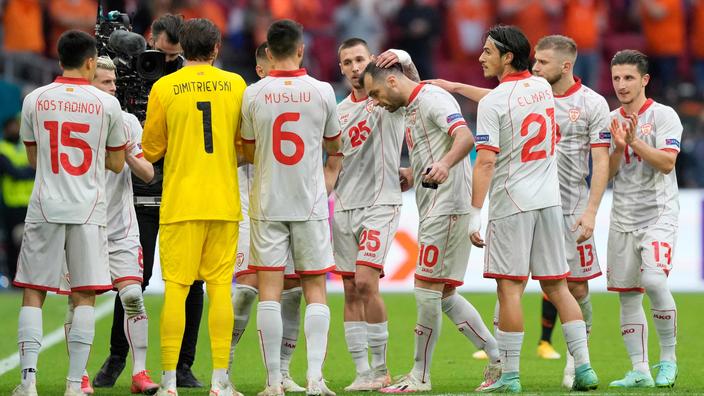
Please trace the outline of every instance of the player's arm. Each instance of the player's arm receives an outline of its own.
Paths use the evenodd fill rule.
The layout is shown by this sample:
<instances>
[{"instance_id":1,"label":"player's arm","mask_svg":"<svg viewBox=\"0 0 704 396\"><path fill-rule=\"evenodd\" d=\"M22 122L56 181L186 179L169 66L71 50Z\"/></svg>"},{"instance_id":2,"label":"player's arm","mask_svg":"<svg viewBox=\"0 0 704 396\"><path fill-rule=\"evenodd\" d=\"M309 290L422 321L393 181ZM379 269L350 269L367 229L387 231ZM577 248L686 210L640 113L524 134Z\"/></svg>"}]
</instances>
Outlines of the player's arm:
<instances>
[{"instance_id":1,"label":"player's arm","mask_svg":"<svg viewBox=\"0 0 704 396\"><path fill-rule=\"evenodd\" d=\"M674 169L678 153L672 151L660 149L651 146L636 137L629 144L637 155L644 161L654 168L664 174L669 174Z\"/></svg>"},{"instance_id":2,"label":"player's arm","mask_svg":"<svg viewBox=\"0 0 704 396\"><path fill-rule=\"evenodd\" d=\"M472 85L464 84L457 82L453 82L441 79L430 79L423 82L435 85L453 94L458 94L466 98L475 102L478 102L491 91L490 89L478 87Z\"/></svg>"},{"instance_id":3,"label":"player's arm","mask_svg":"<svg viewBox=\"0 0 704 396\"><path fill-rule=\"evenodd\" d=\"M574 226L573 232L579 227L583 229L580 235L577 239L577 243L582 243L591 237L595 226L595 218L604 192L608 184L610 163L609 147L591 147L592 165L592 175L589 196L587 206L582 216Z\"/></svg>"},{"instance_id":4,"label":"player's arm","mask_svg":"<svg viewBox=\"0 0 704 396\"><path fill-rule=\"evenodd\" d=\"M449 170L459 162L467 157L474 146L474 138L468 127L464 126L459 126L453 132L453 143L449 151L437 162L431 165L430 170L427 174L423 176L424 180L429 183L444 183L447 179L449 175Z\"/></svg>"},{"instance_id":5,"label":"player's arm","mask_svg":"<svg viewBox=\"0 0 704 396\"><path fill-rule=\"evenodd\" d=\"M37 148L36 144L31 144L33 145L25 145L27 156L29 163L32 168L36 169L37 165Z\"/></svg>"},{"instance_id":6,"label":"player's arm","mask_svg":"<svg viewBox=\"0 0 704 396\"><path fill-rule=\"evenodd\" d=\"M613 179L619 171L624 152L627 146L626 141L626 130L628 129L635 128L635 122L632 117L629 117L629 122L625 122L623 123L619 122L617 118L612 118L609 128L614 148L609 157L609 180Z\"/></svg>"},{"instance_id":7,"label":"player's arm","mask_svg":"<svg viewBox=\"0 0 704 396\"><path fill-rule=\"evenodd\" d=\"M126 163L129 167L132 173L136 175L140 179L146 183L149 183L154 177L154 169L153 164L146 160L143 155L127 155L125 159ZM133 149L133 147L138 143L132 142L127 146L127 152L131 152Z\"/></svg>"},{"instance_id":8,"label":"player's arm","mask_svg":"<svg viewBox=\"0 0 704 396\"><path fill-rule=\"evenodd\" d=\"M166 113L159 99L158 92L158 87L156 83L152 90L148 101L146 119L143 132L142 143L142 147L146 160L153 163L164 157L167 149L167 136Z\"/></svg>"},{"instance_id":9,"label":"player's arm","mask_svg":"<svg viewBox=\"0 0 704 396\"><path fill-rule=\"evenodd\" d=\"M125 163L125 152L123 148L116 150L110 150L109 147L106 153L105 168L115 173L120 173L124 167Z\"/></svg>"},{"instance_id":10,"label":"player's arm","mask_svg":"<svg viewBox=\"0 0 704 396\"><path fill-rule=\"evenodd\" d=\"M334 189L336 183L339 176L340 171L342 167L343 157L342 153L337 153L333 155L328 155L324 168L324 172L327 194L330 195Z\"/></svg>"},{"instance_id":11,"label":"player's arm","mask_svg":"<svg viewBox=\"0 0 704 396\"><path fill-rule=\"evenodd\" d=\"M418 82L420 81L419 73L410 56L406 51L398 49L389 49L374 59L377 66L387 68L397 63L401 64L404 75L413 81Z\"/></svg>"}]
</instances>

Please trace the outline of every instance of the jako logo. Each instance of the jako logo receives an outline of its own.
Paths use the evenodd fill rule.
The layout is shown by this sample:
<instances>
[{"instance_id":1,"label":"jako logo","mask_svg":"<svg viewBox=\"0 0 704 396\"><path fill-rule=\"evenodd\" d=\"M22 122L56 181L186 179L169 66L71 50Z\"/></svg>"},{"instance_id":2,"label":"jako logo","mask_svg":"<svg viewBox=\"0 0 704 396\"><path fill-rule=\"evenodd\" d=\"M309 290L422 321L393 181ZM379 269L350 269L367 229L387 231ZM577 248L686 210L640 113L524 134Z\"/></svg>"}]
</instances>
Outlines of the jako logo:
<instances>
[{"instance_id":1,"label":"jako logo","mask_svg":"<svg viewBox=\"0 0 704 396\"><path fill-rule=\"evenodd\" d=\"M633 334L635 333L635 329L633 328L622 329L622 336L628 334Z\"/></svg>"},{"instance_id":2,"label":"jako logo","mask_svg":"<svg viewBox=\"0 0 704 396\"><path fill-rule=\"evenodd\" d=\"M666 320L670 320L672 319L671 315L666 315L654 314L653 317L655 319Z\"/></svg>"}]
</instances>

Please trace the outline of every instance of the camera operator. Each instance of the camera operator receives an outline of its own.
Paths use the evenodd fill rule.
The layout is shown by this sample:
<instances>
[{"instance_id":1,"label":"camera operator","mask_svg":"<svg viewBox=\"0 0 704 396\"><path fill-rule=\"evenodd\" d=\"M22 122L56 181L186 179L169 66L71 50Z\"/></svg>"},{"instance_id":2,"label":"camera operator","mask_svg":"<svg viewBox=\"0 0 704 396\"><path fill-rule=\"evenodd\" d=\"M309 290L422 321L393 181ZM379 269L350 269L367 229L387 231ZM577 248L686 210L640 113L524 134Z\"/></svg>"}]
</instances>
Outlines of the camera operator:
<instances>
[{"instance_id":1,"label":"camera operator","mask_svg":"<svg viewBox=\"0 0 704 396\"><path fill-rule=\"evenodd\" d=\"M133 188L136 214L140 232L140 241L143 248L143 261L144 267L142 289L146 288L152 273L157 235L159 228L159 206L162 190L163 168L163 160L154 164L155 175L153 180L147 184L133 176ZM186 303L186 324L177 369L177 387L199 387L203 386L192 373L191 367L194 362L198 334L202 313L204 293L202 281L195 281L191 287ZM182 50L179 41L179 33L182 28L183 20L181 16L166 14L152 22L150 37L148 41L151 48L165 53L165 75L182 68L183 64ZM93 381L94 387L112 387L124 368L129 346L124 334L122 317L124 313L120 300L116 297L111 337L110 354Z\"/></svg>"}]
</instances>

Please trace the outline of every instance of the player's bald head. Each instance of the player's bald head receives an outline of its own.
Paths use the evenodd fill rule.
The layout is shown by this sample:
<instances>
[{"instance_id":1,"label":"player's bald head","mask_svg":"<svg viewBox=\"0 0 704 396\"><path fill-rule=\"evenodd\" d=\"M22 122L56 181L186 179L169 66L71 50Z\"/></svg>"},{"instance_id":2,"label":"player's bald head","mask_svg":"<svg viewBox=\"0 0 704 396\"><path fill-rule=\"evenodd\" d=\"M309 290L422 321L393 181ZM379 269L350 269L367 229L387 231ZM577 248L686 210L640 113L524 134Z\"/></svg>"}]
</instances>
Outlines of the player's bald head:
<instances>
[{"instance_id":1,"label":"player's bald head","mask_svg":"<svg viewBox=\"0 0 704 396\"><path fill-rule=\"evenodd\" d=\"M573 62L575 61L578 53L575 41L569 37L561 35L551 35L541 38L536 44L535 49L536 51L551 50L557 55Z\"/></svg>"},{"instance_id":2,"label":"player's bald head","mask_svg":"<svg viewBox=\"0 0 704 396\"><path fill-rule=\"evenodd\" d=\"M377 82L385 80L387 77L392 75L398 78L404 75L403 73L402 66L398 63L386 68L377 66L375 62L370 62L366 67L360 78L362 88L366 89L365 84L366 81L370 81Z\"/></svg>"}]
</instances>

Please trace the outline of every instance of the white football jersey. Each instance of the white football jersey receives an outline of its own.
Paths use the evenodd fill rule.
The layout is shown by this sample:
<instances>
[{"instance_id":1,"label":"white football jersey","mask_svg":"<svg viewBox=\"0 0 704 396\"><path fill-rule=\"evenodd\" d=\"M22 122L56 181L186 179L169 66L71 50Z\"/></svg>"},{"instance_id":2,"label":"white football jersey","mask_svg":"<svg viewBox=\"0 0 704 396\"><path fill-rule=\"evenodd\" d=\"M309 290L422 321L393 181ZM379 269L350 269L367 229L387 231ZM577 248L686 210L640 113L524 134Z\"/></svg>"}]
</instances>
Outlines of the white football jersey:
<instances>
[{"instance_id":1,"label":"white football jersey","mask_svg":"<svg viewBox=\"0 0 704 396\"><path fill-rule=\"evenodd\" d=\"M248 207L249 209L249 196L253 182L254 170L254 166L250 164L246 164L238 167L238 178L241 210L243 215L243 219L242 222L249 222Z\"/></svg>"},{"instance_id":2,"label":"white football jersey","mask_svg":"<svg viewBox=\"0 0 704 396\"><path fill-rule=\"evenodd\" d=\"M26 96L23 105L20 133L25 145L37 145L37 166L34 186L26 218L26 222L45 222L65 224L88 224L107 225L107 212L105 178L105 162L106 150L123 150L127 141L120 104L116 98L94 87L86 80L78 78L59 77L52 83L35 90Z\"/></svg>"},{"instance_id":3,"label":"white football jersey","mask_svg":"<svg viewBox=\"0 0 704 396\"><path fill-rule=\"evenodd\" d=\"M322 164L322 139L335 139L341 133L336 110L336 100L332 87L307 75L305 68L294 71L272 71L270 75L245 89L242 107L242 137L244 141L256 141L254 165L255 169L249 212L251 219L270 221L302 221L328 219L327 197Z\"/></svg>"},{"instance_id":4,"label":"white football jersey","mask_svg":"<svg viewBox=\"0 0 704 396\"><path fill-rule=\"evenodd\" d=\"M108 240L117 240L125 238L129 236L139 236L139 232L133 200L132 177L130 167L126 165L119 174L106 170L106 179L108 228L107 226ZM135 157L143 157L143 153L141 147L142 127L138 119L133 114L122 111L125 133L128 138L129 142L138 142L124 155Z\"/></svg>"},{"instance_id":5,"label":"white football jersey","mask_svg":"<svg viewBox=\"0 0 704 396\"><path fill-rule=\"evenodd\" d=\"M613 201L610 228L622 232L629 232L655 224L678 225L679 199L676 173L674 169L668 174L664 174L648 164L635 154L632 148L627 146L618 171L613 180ZM638 113L637 135L640 140L657 149L679 153L683 127L678 115L672 108L648 99ZM616 118L621 122L626 122L626 113L620 108L610 113L610 118Z\"/></svg>"},{"instance_id":6,"label":"white football jersey","mask_svg":"<svg viewBox=\"0 0 704 396\"><path fill-rule=\"evenodd\" d=\"M406 110L405 123L406 141L409 148L416 198L420 219L433 216L468 213L471 205L471 164L468 156L451 168L447 180L435 189L422 187L422 177L430 166L444 157L454 142L453 135L456 129L466 125L458 103L448 92L436 86L428 84L419 84L410 97Z\"/></svg>"},{"instance_id":7,"label":"white football jersey","mask_svg":"<svg viewBox=\"0 0 704 396\"><path fill-rule=\"evenodd\" d=\"M560 205L560 196L556 156L555 104L550 84L543 78L534 76L525 71L507 75L502 82L479 102L476 141L476 150L488 149L497 153L497 159L489 197L489 220L506 217L516 213L540 209Z\"/></svg>"},{"instance_id":8,"label":"white football jersey","mask_svg":"<svg viewBox=\"0 0 704 396\"><path fill-rule=\"evenodd\" d=\"M589 158L592 147L610 147L609 116L610 111L607 102L603 97L584 85L576 77L576 83L563 95L555 95L555 118L557 130L557 161L563 214L581 216L586 208L588 202L589 190L586 180L590 172Z\"/></svg>"},{"instance_id":9,"label":"white football jersey","mask_svg":"<svg viewBox=\"0 0 704 396\"><path fill-rule=\"evenodd\" d=\"M335 188L335 211L341 211L378 205L400 205L402 201L398 173L403 137L404 119L403 110L391 113L376 105L371 98L357 99L351 94L336 107L342 131L343 157L342 167Z\"/></svg>"}]
</instances>

